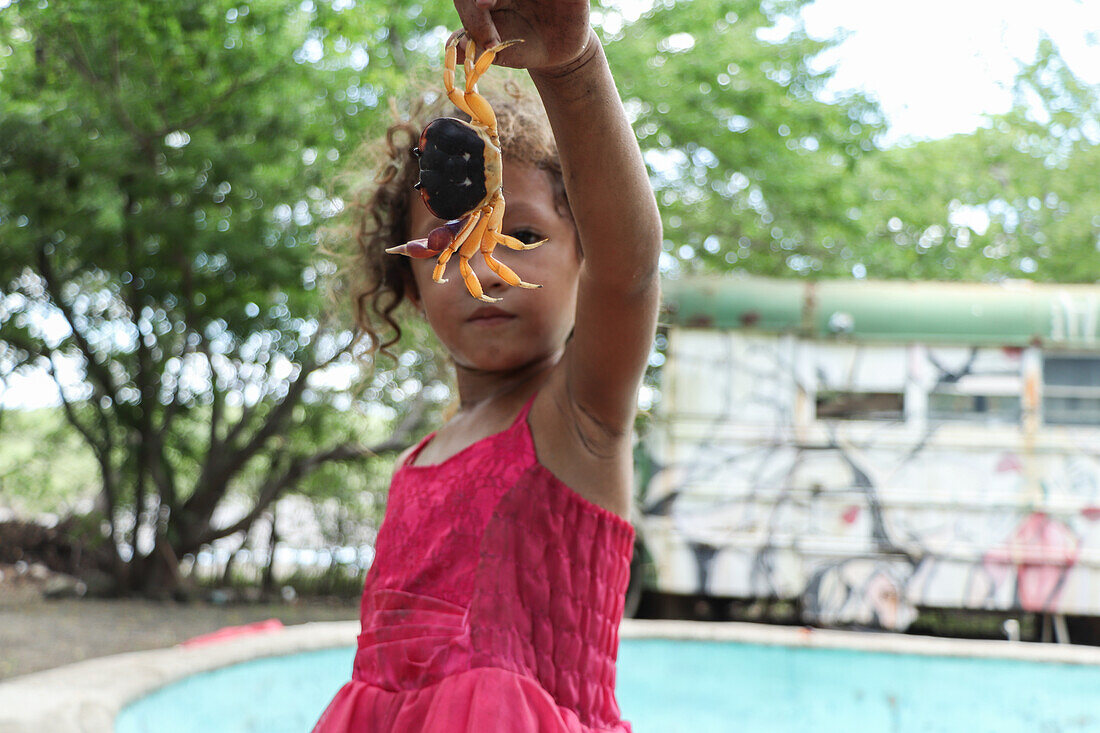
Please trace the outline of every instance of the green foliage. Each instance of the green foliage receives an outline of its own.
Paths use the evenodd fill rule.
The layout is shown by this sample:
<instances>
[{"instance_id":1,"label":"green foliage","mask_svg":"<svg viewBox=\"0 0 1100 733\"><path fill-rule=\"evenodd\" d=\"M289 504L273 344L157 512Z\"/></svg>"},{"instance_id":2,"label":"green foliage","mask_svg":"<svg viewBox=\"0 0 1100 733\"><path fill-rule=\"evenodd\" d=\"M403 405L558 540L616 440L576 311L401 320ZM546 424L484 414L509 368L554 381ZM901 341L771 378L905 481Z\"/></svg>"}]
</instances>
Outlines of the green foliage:
<instances>
[{"instance_id":1,"label":"green foliage","mask_svg":"<svg viewBox=\"0 0 1100 733\"><path fill-rule=\"evenodd\" d=\"M870 277L985 280L1016 277L1058 282L1093 282L1100 279L1100 193L1094 183L1100 160L1100 90L1076 78L1049 39L1041 41L1035 61L1022 67L1016 81L1016 103L1010 112L990 119L990 126L973 133L886 150L861 167L858 185L864 189L862 216L868 226L867 245L849 249L849 260L863 262Z\"/></svg>"},{"instance_id":2,"label":"green foliage","mask_svg":"<svg viewBox=\"0 0 1100 733\"><path fill-rule=\"evenodd\" d=\"M119 316L121 307L136 311L137 330L156 334L157 347L180 341L184 331L217 333L237 342L258 331L278 333L278 347L295 353L309 343L292 321L316 316L324 305L309 269L315 254L310 244L314 220L326 216L322 186L330 169L320 162L337 159L361 132L358 106L337 98L336 90L352 87L351 69L328 69L306 61L312 41L325 30L296 2L71 2L34 6L18 2L0 15L15 44L2 84L5 113L0 124L0 164L5 183L0 199L0 235L7 252L0 269L0 282L10 282L45 254L60 278L87 294L72 304L91 325ZM114 346L104 338L96 351L108 358L135 351L130 345Z\"/></svg>"},{"instance_id":3,"label":"green foliage","mask_svg":"<svg viewBox=\"0 0 1100 733\"><path fill-rule=\"evenodd\" d=\"M608 54L649 166L663 214L669 270L726 271L735 268L760 274L829 273L833 266L829 251L835 243L861 237L863 226L847 214L858 201L858 188L851 184L853 172L864 157L875 149L874 137L883 127L877 105L855 93L828 103L818 98L830 74L813 68L812 58L833 44L808 38L796 15L803 2L773 3L756 0L695 0L680 3L664 2L608 38ZM774 30L779 22L791 28L783 34Z\"/></svg>"},{"instance_id":4,"label":"green foliage","mask_svg":"<svg viewBox=\"0 0 1100 733\"><path fill-rule=\"evenodd\" d=\"M61 411L56 409L41 409L30 411L5 411L0 426L0 507L12 509L18 513L31 515L50 512L63 514L78 506L81 501L94 497L99 485L94 456L89 448L67 422Z\"/></svg>"},{"instance_id":5,"label":"green foliage","mask_svg":"<svg viewBox=\"0 0 1100 733\"><path fill-rule=\"evenodd\" d=\"M287 587L293 588L297 598L330 598L350 601L359 597L362 593L367 572L355 566L333 562L328 567L321 569L298 569L286 575L273 578L273 583L280 593ZM244 597L248 598L247 591L261 585L263 568L252 565L238 566L234 565L226 579L219 573L202 574L193 570L190 578L196 587L208 590L227 588L244 592Z\"/></svg>"},{"instance_id":6,"label":"green foliage","mask_svg":"<svg viewBox=\"0 0 1100 733\"><path fill-rule=\"evenodd\" d=\"M755 0L662 0L635 22L624 24L613 5L602 9L608 53L650 169L663 213L667 274L689 271L741 272L777 276L987 280L1011 277L1086 283L1100 278L1100 216L1093 171L1100 162L1100 90L1076 77L1048 38L1041 41L1034 62L1022 66L1016 84L1016 107L974 133L881 150L884 122L876 103L858 92L822 99L831 72L814 64L816 56L838 41L809 39L797 16L807 2Z\"/></svg>"},{"instance_id":7,"label":"green foliage","mask_svg":"<svg viewBox=\"0 0 1100 733\"><path fill-rule=\"evenodd\" d=\"M366 572L351 565L334 564L320 572L310 572L299 569L287 577L279 579L279 585L293 587L299 597L331 597L349 599L359 598L363 591L366 576Z\"/></svg>"},{"instance_id":8,"label":"green foliage","mask_svg":"<svg viewBox=\"0 0 1100 733\"><path fill-rule=\"evenodd\" d=\"M356 348L343 309L333 309L328 296L335 263L315 246L315 230L341 206L328 190L343 159L390 116L381 91L400 85L407 68L423 66L445 35L438 8L360 9L346 1L121 0L117 2L23 0L0 11L0 375L34 366L55 373L71 363L88 373L84 387L64 393L66 418L93 453L117 541L133 544L143 524L181 553L221 532L210 524L215 507L227 496L247 497L254 506L241 531L278 496L293 490L321 499L380 489L388 457L376 462L363 446L390 436L386 426L403 418L415 390L440 378L432 366L394 382L389 373L368 381L354 405L338 380L319 378L326 365L354 373ZM333 468L336 463L379 464L357 472Z\"/></svg>"}]
</instances>

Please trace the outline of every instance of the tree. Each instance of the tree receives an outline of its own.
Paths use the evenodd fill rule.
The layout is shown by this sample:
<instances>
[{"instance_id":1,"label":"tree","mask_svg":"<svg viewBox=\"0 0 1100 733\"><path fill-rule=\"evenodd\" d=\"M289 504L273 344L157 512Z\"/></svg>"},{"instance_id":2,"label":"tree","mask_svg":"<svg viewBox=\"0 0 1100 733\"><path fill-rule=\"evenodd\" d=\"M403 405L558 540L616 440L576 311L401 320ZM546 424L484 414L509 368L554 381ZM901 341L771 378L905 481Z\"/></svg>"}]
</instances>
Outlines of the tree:
<instances>
[{"instance_id":1,"label":"tree","mask_svg":"<svg viewBox=\"0 0 1100 733\"><path fill-rule=\"evenodd\" d=\"M102 486L100 506L116 551L114 571L121 587L146 591L173 587L179 557L221 537L246 531L276 499L292 490L339 495L339 489L310 482L338 465L390 454L408 444L427 403L406 393L441 380L430 362L402 380L417 357L363 385L360 406L370 399L392 433L368 447L362 422L347 419L348 395L318 379L330 365L351 365L360 344L325 296L334 265L313 246L315 228L339 207L325 189L336 165L385 115L378 98L424 53L401 35L440 35L432 15L361 10L351 13L352 2L185 0L66 1L15 2L0 12L0 358L7 370L41 366L57 377L65 361L78 363L88 379L81 390L62 390L65 417L95 453ZM233 492L249 501L245 514L227 524L214 522L215 512Z\"/></svg>"},{"instance_id":2,"label":"tree","mask_svg":"<svg viewBox=\"0 0 1100 733\"><path fill-rule=\"evenodd\" d=\"M804 0L662 0L632 23L624 20L613 5L602 11L608 52L646 157L662 208L666 237L665 271L734 271L776 276L989 280L1013 277L1084 283L1100 278L1095 252L1100 234L1097 194L1092 179L1100 158L1100 90L1073 73L1050 38L1041 39L1034 61L1020 66L1014 108L973 133L882 149L879 138L885 123L875 102L859 93L824 96L831 70L818 68L817 56L838 41L809 39L798 17Z\"/></svg>"},{"instance_id":3,"label":"tree","mask_svg":"<svg viewBox=\"0 0 1100 733\"><path fill-rule=\"evenodd\" d=\"M1060 282L1092 282L1100 280L1100 261L1096 256L1100 233L1100 194L1093 182L1100 162L1100 89L1076 77L1049 38L1041 39L1034 60L1021 66L1015 85L1015 103L1008 113L992 117L989 126L970 133L893 148L870 159L860 168L859 185L864 189L862 215L869 225L865 245L850 247L850 262L860 262L869 276L933 279L994 280L1013 277Z\"/></svg>"}]
</instances>

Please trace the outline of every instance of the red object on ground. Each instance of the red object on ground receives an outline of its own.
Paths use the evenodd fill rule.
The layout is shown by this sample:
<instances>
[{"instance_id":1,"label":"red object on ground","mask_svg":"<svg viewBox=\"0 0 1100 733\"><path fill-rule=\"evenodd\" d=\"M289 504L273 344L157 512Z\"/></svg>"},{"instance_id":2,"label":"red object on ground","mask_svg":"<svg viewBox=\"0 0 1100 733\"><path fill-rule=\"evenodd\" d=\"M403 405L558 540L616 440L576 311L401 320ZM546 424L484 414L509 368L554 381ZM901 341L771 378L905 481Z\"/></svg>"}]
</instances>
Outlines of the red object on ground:
<instances>
[{"instance_id":1,"label":"red object on ground","mask_svg":"<svg viewBox=\"0 0 1100 733\"><path fill-rule=\"evenodd\" d=\"M438 465L410 465L431 436L427 437L393 477L387 508L361 602L362 629L351 679L335 696L314 729L314 733L385 731L410 733L630 733L630 724L622 720L614 692L618 638L634 536L630 523L581 497L538 462L527 420L530 401L509 429L481 440Z\"/></svg>"},{"instance_id":2,"label":"red object on ground","mask_svg":"<svg viewBox=\"0 0 1100 733\"><path fill-rule=\"evenodd\" d=\"M266 620L244 625L226 627L210 633L194 637L178 644L182 647L194 647L223 642L238 637L280 630L285 626L279 619L273 618Z\"/></svg>"}]
</instances>

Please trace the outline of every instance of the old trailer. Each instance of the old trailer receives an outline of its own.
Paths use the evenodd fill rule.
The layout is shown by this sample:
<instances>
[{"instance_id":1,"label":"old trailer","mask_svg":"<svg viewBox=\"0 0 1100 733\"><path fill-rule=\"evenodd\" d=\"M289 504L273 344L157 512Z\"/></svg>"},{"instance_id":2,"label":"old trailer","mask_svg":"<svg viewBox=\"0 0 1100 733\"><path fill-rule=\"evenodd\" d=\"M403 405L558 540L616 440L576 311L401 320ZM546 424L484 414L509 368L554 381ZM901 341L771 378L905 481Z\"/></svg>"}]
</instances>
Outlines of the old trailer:
<instances>
[{"instance_id":1,"label":"old trailer","mask_svg":"<svg viewBox=\"0 0 1100 733\"><path fill-rule=\"evenodd\" d=\"M804 623L906 629L921 608L1037 612L1058 620L1064 615L1100 616L1100 287L1012 282L989 284L777 280L727 277L682 279L665 283L667 345L652 429L644 445L649 470L640 478L638 534L652 565L649 584L660 593L735 599L794 600Z\"/></svg>"}]
</instances>

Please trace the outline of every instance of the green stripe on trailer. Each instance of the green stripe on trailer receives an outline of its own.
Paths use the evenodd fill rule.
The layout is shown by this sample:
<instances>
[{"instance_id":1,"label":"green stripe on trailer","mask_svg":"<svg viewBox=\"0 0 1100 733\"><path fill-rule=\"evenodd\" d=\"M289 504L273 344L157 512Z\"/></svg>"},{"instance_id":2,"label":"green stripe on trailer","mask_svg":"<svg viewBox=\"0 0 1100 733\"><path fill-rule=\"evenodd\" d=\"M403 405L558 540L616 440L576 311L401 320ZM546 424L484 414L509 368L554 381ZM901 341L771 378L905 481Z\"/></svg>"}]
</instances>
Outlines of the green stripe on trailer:
<instances>
[{"instance_id":1,"label":"green stripe on trailer","mask_svg":"<svg viewBox=\"0 0 1100 733\"><path fill-rule=\"evenodd\" d=\"M1100 285L1064 285L1015 281L992 284L948 282L872 281L808 281L726 276L699 276L664 281L664 322L672 326L796 333L805 337L884 342L912 342L1023 346L1030 344L1100 349Z\"/></svg>"}]
</instances>

